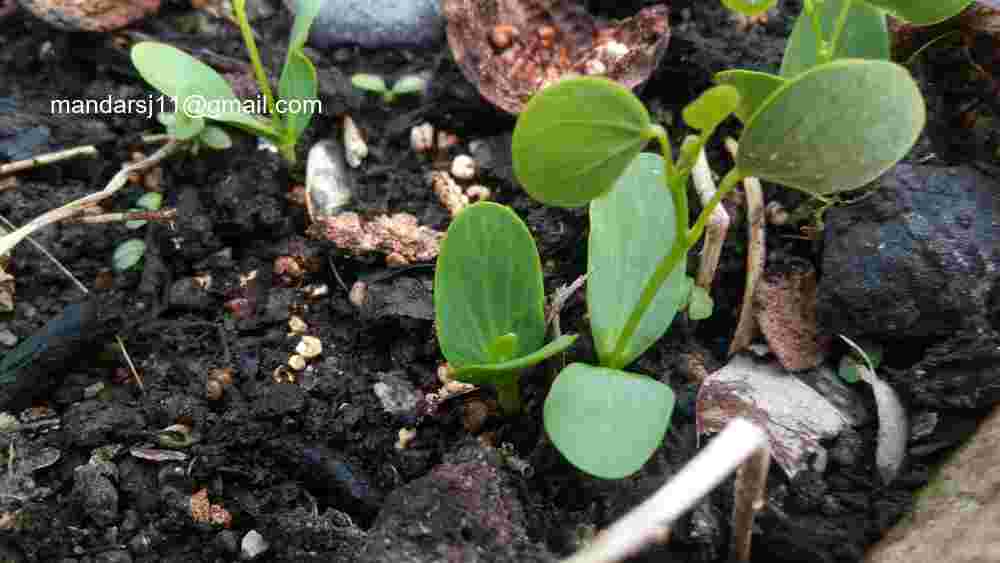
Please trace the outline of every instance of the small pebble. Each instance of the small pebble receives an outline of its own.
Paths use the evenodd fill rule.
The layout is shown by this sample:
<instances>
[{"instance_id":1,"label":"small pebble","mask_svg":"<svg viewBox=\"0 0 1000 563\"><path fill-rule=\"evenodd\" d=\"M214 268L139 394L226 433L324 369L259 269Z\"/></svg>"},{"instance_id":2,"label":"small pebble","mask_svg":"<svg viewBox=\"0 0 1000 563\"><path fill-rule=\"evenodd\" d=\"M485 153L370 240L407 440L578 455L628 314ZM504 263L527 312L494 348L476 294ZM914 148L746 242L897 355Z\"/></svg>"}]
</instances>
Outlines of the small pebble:
<instances>
[{"instance_id":1,"label":"small pebble","mask_svg":"<svg viewBox=\"0 0 1000 563\"><path fill-rule=\"evenodd\" d=\"M368 147L360 131L352 119L348 116L344 116L343 121L343 141L345 148L345 157L347 164L353 168L359 167L364 159L368 154Z\"/></svg>"},{"instance_id":2,"label":"small pebble","mask_svg":"<svg viewBox=\"0 0 1000 563\"><path fill-rule=\"evenodd\" d=\"M8 329L0 331L0 344L7 347L14 347L18 342L18 338L13 332Z\"/></svg>"},{"instance_id":3,"label":"small pebble","mask_svg":"<svg viewBox=\"0 0 1000 563\"><path fill-rule=\"evenodd\" d=\"M336 46L355 44L365 48L377 49L391 47L412 47L423 48L436 46L443 38L445 21L437 0L410 0L403 2L392 0L328 0L323 6L313 25L310 35L310 44L324 49ZM286 5L293 8L293 0L285 0Z\"/></svg>"},{"instance_id":4,"label":"small pebble","mask_svg":"<svg viewBox=\"0 0 1000 563\"><path fill-rule=\"evenodd\" d=\"M262 535L255 530L250 530L243 538L241 544L241 558L248 560L252 560L265 552L269 549L269 545Z\"/></svg>"},{"instance_id":5,"label":"small pebble","mask_svg":"<svg viewBox=\"0 0 1000 563\"><path fill-rule=\"evenodd\" d=\"M425 123L415 126L411 130L410 137L411 147L414 152L419 153L424 153L429 151L433 148L434 142L434 129L431 123Z\"/></svg>"},{"instance_id":6,"label":"small pebble","mask_svg":"<svg viewBox=\"0 0 1000 563\"><path fill-rule=\"evenodd\" d=\"M456 178L462 180L470 180L476 176L476 164L474 159L470 156L465 154L457 155L452 163L451 170L451 174Z\"/></svg>"},{"instance_id":7,"label":"small pebble","mask_svg":"<svg viewBox=\"0 0 1000 563\"><path fill-rule=\"evenodd\" d=\"M309 152L306 169L306 187L310 199L308 206L315 218L334 215L351 201L353 193L353 184L343 156L344 150L335 140L325 140L314 145Z\"/></svg>"}]
</instances>

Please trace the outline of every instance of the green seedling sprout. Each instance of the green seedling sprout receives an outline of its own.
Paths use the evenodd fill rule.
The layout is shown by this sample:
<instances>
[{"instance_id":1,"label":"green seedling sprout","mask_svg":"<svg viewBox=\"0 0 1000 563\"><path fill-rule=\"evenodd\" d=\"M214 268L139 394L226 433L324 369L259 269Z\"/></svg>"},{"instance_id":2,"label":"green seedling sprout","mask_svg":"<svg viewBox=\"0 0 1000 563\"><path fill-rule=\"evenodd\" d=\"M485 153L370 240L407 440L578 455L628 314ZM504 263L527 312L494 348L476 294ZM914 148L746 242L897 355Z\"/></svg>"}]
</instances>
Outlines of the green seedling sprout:
<instances>
[{"instance_id":1,"label":"green seedling sprout","mask_svg":"<svg viewBox=\"0 0 1000 563\"><path fill-rule=\"evenodd\" d=\"M112 266L115 271L125 271L138 265L145 254L146 246L144 240L137 238L132 238L124 241L117 246L113 252L112 259ZM129 211L156 211L161 208L163 199L162 194L155 192L148 192L139 198L136 203L136 207ZM144 220L132 220L125 223L126 228L132 230L139 229L148 222Z\"/></svg>"},{"instance_id":2,"label":"green seedling sprout","mask_svg":"<svg viewBox=\"0 0 1000 563\"><path fill-rule=\"evenodd\" d=\"M356 73L351 78L352 84L357 88L379 95L386 104L391 104L401 95L422 93L426 88L427 80L418 75L406 75L397 80L390 88L382 77L378 75L365 73Z\"/></svg>"},{"instance_id":3,"label":"green seedling sprout","mask_svg":"<svg viewBox=\"0 0 1000 563\"><path fill-rule=\"evenodd\" d=\"M598 77L569 77L542 90L531 99L519 117L513 136L513 170L526 191L539 202L565 207L589 205L591 228L589 239L587 301L598 364L574 363L563 369L554 382L544 405L544 424L553 443L572 464L596 477L617 478L637 472L664 440L674 400L670 387L647 376L623 370L667 332L680 306L691 301L699 316L708 309L692 297L685 269L688 253L699 240L716 205L744 178L755 177L823 198L867 185L905 156L918 137L926 121L924 99L906 68L885 60L889 36L882 32L886 12L923 23L956 13L971 0L936 2L835 0L807 1L781 75L733 70L717 75L718 85L708 90L681 112L685 122L699 133L682 144L676 158L664 128L653 123L645 107L633 93L617 83ZM688 180L700 152L718 126L732 114L744 123L734 168L727 173L692 225L688 225ZM727 5L753 16L774 4L772 0L726 0ZM658 144L660 155L640 152L653 140Z\"/></svg>"},{"instance_id":4,"label":"green seedling sprout","mask_svg":"<svg viewBox=\"0 0 1000 563\"><path fill-rule=\"evenodd\" d=\"M441 349L456 380L473 384L489 384L496 388L500 405L507 414L517 414L520 410L519 378L523 371L571 347L577 335L563 335L545 345L544 292L540 259L533 238L524 223L508 207L483 201L466 208L455 218L449 227L437 261L434 284L434 300L437 334Z\"/></svg>"},{"instance_id":5,"label":"green seedling sprout","mask_svg":"<svg viewBox=\"0 0 1000 563\"><path fill-rule=\"evenodd\" d=\"M194 147L226 148L231 144L227 136L219 129L206 125L206 120L218 122L238 128L273 142L287 162L293 166L296 162L295 146L318 108L316 71L304 50L310 27L322 4L322 0L299 0L285 61L278 84L278 98L274 96L246 15L245 0L233 0L233 8L270 118L267 122L247 110L247 104L236 97L226 80L209 66L180 50L165 44L153 42L141 42L132 47L131 56L133 63L144 80L160 92L175 99L176 111L160 119L174 138L195 143Z\"/></svg>"}]
</instances>

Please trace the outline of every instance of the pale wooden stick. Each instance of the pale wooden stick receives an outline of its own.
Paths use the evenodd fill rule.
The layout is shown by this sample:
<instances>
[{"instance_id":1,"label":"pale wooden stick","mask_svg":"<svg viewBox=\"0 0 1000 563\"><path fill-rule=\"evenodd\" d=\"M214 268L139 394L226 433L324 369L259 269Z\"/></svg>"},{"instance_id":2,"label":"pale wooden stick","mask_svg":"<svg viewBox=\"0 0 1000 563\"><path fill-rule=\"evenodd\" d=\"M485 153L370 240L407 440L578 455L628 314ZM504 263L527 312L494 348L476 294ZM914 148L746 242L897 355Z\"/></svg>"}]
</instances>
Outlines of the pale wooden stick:
<instances>
[{"instance_id":1,"label":"pale wooden stick","mask_svg":"<svg viewBox=\"0 0 1000 563\"><path fill-rule=\"evenodd\" d=\"M162 222L172 222L176 220L177 212L175 208L167 208L162 210L150 211L119 212L93 215L82 215L70 218L65 221L66 223L87 224L97 224L138 220Z\"/></svg>"},{"instance_id":2,"label":"pale wooden stick","mask_svg":"<svg viewBox=\"0 0 1000 563\"><path fill-rule=\"evenodd\" d=\"M170 141L150 156L140 161L125 164L108 183L104 189L42 214L18 229L0 238L0 255L7 253L23 239L35 231L78 214L84 209L97 203L111 196L127 184L129 175L155 166L178 150L182 143L175 141Z\"/></svg>"},{"instance_id":3,"label":"pale wooden stick","mask_svg":"<svg viewBox=\"0 0 1000 563\"><path fill-rule=\"evenodd\" d=\"M747 271L743 298L738 323L728 351L729 357L748 347L755 337L758 330L754 313L754 297L755 289L764 269L766 252L764 200L760 181L754 177L747 177L743 180L747 213L748 242L746 264ZM727 137L725 144L731 155L735 158L738 148L737 141Z\"/></svg>"},{"instance_id":4,"label":"pale wooden stick","mask_svg":"<svg viewBox=\"0 0 1000 563\"><path fill-rule=\"evenodd\" d=\"M0 165L0 176L22 171L66 160L83 156L94 157L98 155L96 147L89 145L49 153L26 159L12 162L6 164Z\"/></svg>"},{"instance_id":5,"label":"pale wooden stick","mask_svg":"<svg viewBox=\"0 0 1000 563\"><path fill-rule=\"evenodd\" d=\"M708 446L686 465L651 497L621 518L604 532L590 545L567 559L562 563L611 563L620 561L641 551L645 546L662 541L664 529L668 529L677 518L692 508L709 492L721 483L756 452L761 451L763 458L769 460L768 440L765 431L745 419L734 419L711 442Z\"/></svg>"},{"instance_id":6,"label":"pale wooden stick","mask_svg":"<svg viewBox=\"0 0 1000 563\"><path fill-rule=\"evenodd\" d=\"M698 271L695 283L709 293L719 264L723 245L725 241L730 223L729 215L722 205L717 205L710 216L705 229L704 240ZM699 153L691 174L695 190L698 194L703 206L708 204L715 194L717 188L703 148Z\"/></svg>"},{"instance_id":7,"label":"pale wooden stick","mask_svg":"<svg viewBox=\"0 0 1000 563\"><path fill-rule=\"evenodd\" d=\"M766 497L766 484L770 463L770 456L769 449L765 447L755 451L749 460L744 463L737 471L734 490L732 559L740 563L749 563L750 559L753 522L756 514L764 508Z\"/></svg>"}]
</instances>

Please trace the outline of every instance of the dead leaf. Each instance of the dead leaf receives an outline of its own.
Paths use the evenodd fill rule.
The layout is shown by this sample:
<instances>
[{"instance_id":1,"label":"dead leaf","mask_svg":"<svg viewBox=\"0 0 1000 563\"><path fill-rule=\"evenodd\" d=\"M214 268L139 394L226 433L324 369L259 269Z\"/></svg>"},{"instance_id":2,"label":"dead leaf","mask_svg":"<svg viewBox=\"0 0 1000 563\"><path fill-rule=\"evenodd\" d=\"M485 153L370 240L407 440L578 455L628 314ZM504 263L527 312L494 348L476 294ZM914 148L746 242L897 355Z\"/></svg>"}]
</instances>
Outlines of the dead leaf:
<instances>
[{"instance_id":1,"label":"dead leaf","mask_svg":"<svg viewBox=\"0 0 1000 563\"><path fill-rule=\"evenodd\" d=\"M904 460L909 433L909 426L906 412L895 390L866 366L860 364L857 369L860 378L871 386L878 411L878 429L876 451L876 465L884 485L890 484L897 476Z\"/></svg>"},{"instance_id":2,"label":"dead leaf","mask_svg":"<svg viewBox=\"0 0 1000 563\"><path fill-rule=\"evenodd\" d=\"M719 432L729 422L737 418L746 418L766 430L774 459L790 478L802 470L809 468L809 459L815 455L825 457L826 451L819 441L836 437L850 422L849 418L814 389L786 372L775 362L759 362L744 354L736 354L725 367L709 375L699 389L696 406L696 426L699 434Z\"/></svg>"},{"instance_id":3,"label":"dead leaf","mask_svg":"<svg viewBox=\"0 0 1000 563\"><path fill-rule=\"evenodd\" d=\"M464 74L490 102L510 113L518 114L532 94L568 74L602 75L631 88L646 80L657 64L667 45L669 37L668 9L664 4L647 7L631 18L608 25L594 18L581 6L569 0L443 0L443 8L447 23L448 42L456 61Z\"/></svg>"},{"instance_id":4,"label":"dead leaf","mask_svg":"<svg viewBox=\"0 0 1000 563\"><path fill-rule=\"evenodd\" d=\"M771 349L786 370L795 371L815 368L820 362L820 353L817 338L817 320L816 307L817 283L815 271L811 264L804 261L796 261L779 272L769 272L760 281L755 292L755 305L757 322Z\"/></svg>"}]
</instances>

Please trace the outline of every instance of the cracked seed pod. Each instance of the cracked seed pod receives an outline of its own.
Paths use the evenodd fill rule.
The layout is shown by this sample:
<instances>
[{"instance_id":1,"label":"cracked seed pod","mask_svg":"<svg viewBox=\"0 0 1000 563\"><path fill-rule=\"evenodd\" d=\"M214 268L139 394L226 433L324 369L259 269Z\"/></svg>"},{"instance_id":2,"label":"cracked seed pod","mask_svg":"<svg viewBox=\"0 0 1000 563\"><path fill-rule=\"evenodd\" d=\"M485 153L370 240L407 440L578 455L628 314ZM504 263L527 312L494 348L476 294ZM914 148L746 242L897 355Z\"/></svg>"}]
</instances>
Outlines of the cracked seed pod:
<instances>
[{"instance_id":1,"label":"cracked seed pod","mask_svg":"<svg viewBox=\"0 0 1000 563\"><path fill-rule=\"evenodd\" d=\"M610 25L595 19L581 6L567 0L444 0L442 5L447 21L448 42L456 61L464 74L490 102L510 113L517 114L535 92L569 74L600 74L631 88L646 80L657 64L667 45L669 37L668 8L662 4L643 9L631 18Z\"/></svg>"},{"instance_id":2,"label":"cracked seed pod","mask_svg":"<svg viewBox=\"0 0 1000 563\"><path fill-rule=\"evenodd\" d=\"M130 1L116 0L19 0L19 3L37 17L58 28L67 31L107 32L127 26L157 11L161 0L134 0Z\"/></svg>"}]
</instances>

